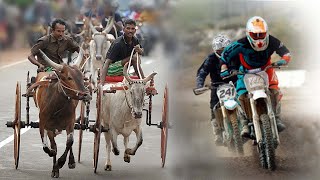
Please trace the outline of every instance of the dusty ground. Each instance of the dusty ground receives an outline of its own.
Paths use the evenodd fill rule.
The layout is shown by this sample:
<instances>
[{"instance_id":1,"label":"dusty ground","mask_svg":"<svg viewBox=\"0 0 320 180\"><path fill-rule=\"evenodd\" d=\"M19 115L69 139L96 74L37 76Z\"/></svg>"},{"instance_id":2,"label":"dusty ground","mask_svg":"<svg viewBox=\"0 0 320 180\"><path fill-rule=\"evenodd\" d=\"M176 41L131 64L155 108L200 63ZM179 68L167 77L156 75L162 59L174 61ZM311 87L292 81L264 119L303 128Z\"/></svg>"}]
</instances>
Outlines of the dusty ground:
<instances>
[{"instance_id":1,"label":"dusty ground","mask_svg":"<svg viewBox=\"0 0 320 180\"><path fill-rule=\"evenodd\" d=\"M273 172L261 168L258 157L256 146L252 146L251 141L248 141L245 145L245 155L240 157L229 152L227 148L221 147L216 147L213 142L213 136L210 121L209 96L209 92L200 96L195 96L192 92L192 88L195 87L195 80L196 72L200 64L193 63L199 58L203 59L206 57L204 53L190 54L190 59L184 59L177 63L173 69L175 87L170 92L170 97L175 99L169 109L174 115L173 121L174 126L177 130L173 136L176 142L180 145L176 155L176 168L173 173L181 177L181 179L320 179L319 169L320 161L320 134L318 130L320 126L318 118L320 114L317 103L320 99L316 89L320 88L315 84L317 76L320 72L307 71L306 80L303 87L297 88L281 89L284 94L282 104L282 118L287 127L285 131L280 134L281 145L276 149L276 157L277 169Z\"/></svg>"},{"instance_id":2,"label":"dusty ground","mask_svg":"<svg viewBox=\"0 0 320 180\"><path fill-rule=\"evenodd\" d=\"M180 91L171 92L176 97L180 98L175 100L175 105L171 106L170 111L174 111L175 117L173 120L178 132L173 137L181 145L176 156L177 162L175 173L192 180L192 178L207 179L211 176L220 179L319 179L320 175L318 169L320 162L320 146L318 128L320 128L318 121L318 114L315 107L308 109L302 106L303 99L299 99L293 100L294 91L288 90L286 96L290 96L283 101L283 111L282 113L284 122L287 126L286 130L280 134L281 145L276 149L276 157L277 169L273 172L261 168L255 146L252 146L249 140L245 145L245 155L240 157L229 152L227 148L221 147L216 147L213 142L213 138L211 126L209 122L210 113L209 108L209 93L203 97L193 95L191 91Z\"/></svg>"}]
</instances>

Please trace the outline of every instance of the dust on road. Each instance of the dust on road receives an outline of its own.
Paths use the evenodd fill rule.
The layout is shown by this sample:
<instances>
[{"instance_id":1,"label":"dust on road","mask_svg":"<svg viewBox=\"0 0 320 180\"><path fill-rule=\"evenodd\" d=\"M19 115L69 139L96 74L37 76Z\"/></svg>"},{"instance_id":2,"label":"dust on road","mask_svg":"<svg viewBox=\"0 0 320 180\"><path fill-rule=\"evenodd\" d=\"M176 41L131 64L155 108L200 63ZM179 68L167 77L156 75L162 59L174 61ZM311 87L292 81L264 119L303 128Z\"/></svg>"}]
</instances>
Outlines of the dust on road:
<instances>
[{"instance_id":1,"label":"dust on road","mask_svg":"<svg viewBox=\"0 0 320 180\"><path fill-rule=\"evenodd\" d=\"M309 86L315 86L307 82L303 88L289 89L283 89L285 95L282 104L282 118L287 127L285 131L280 134L280 139L281 143L276 152L276 159L277 169L273 172L261 168L256 150L256 146L252 146L251 141L247 141L245 145L245 156L239 157L229 152L227 148L221 147L218 148L214 145L211 125L209 120L210 116L209 101L209 92L201 96L194 96L190 87L183 87L183 85L177 85L175 90L170 95L175 98L174 104L169 109L174 112L174 124L175 130L172 136L174 142L179 143L179 148L174 155L176 160L174 172L175 176L185 179L289 179L317 179L320 175L318 168L320 164L320 134L318 130L320 126L318 119L320 112L314 104L315 100L320 98L316 96L311 96L310 93L298 93L307 91Z\"/></svg>"}]
</instances>

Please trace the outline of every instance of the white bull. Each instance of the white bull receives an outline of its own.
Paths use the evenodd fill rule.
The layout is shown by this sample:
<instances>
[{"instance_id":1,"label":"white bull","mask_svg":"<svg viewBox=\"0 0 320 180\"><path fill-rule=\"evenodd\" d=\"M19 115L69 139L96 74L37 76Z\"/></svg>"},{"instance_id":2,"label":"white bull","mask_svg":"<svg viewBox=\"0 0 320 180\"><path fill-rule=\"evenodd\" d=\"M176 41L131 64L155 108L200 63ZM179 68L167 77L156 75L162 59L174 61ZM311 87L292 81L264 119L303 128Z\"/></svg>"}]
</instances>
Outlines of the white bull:
<instances>
[{"instance_id":1,"label":"white bull","mask_svg":"<svg viewBox=\"0 0 320 180\"><path fill-rule=\"evenodd\" d=\"M124 139L125 152L124 153L124 161L130 163L130 155L134 155L139 147L143 143L141 124L142 113L144 104L144 99L146 90L147 82L151 80L157 73L154 72L144 79L132 79L127 75L128 62L124 67L123 73L125 78L125 83L128 88L127 90L117 90L115 94L109 93L103 96L102 97L102 110L101 114L102 122L102 126L109 127L109 131L104 133L105 139L106 140L107 158L105 166L105 170L111 171L111 159L110 161L111 143L112 143L113 148L112 150L115 155L119 155L119 150L117 144L117 138L119 134L123 135ZM128 148L129 137L133 130L136 135L137 140L134 148Z\"/></svg>"},{"instance_id":2,"label":"white bull","mask_svg":"<svg viewBox=\"0 0 320 180\"><path fill-rule=\"evenodd\" d=\"M90 58L87 66L90 70L90 72L92 76L92 80L96 80L96 72L98 68L102 69L103 64L106 59L106 54L108 50L111 45L111 42L116 39L115 38L112 34L108 34L111 29L113 28L114 22L114 18L112 17L105 29L101 32L97 31L95 27L93 26L91 20L89 23L90 28L92 32L92 39L89 44L90 54Z\"/></svg>"}]
</instances>

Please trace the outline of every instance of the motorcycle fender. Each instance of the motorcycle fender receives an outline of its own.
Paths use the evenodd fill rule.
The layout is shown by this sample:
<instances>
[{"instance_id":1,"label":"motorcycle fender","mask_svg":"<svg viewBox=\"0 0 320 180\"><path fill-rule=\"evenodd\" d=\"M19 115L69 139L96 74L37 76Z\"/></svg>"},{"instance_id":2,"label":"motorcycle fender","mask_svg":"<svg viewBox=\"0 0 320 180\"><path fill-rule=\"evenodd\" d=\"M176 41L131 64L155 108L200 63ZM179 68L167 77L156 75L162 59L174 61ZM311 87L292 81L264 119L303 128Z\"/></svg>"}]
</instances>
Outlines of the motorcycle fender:
<instances>
[{"instance_id":1,"label":"motorcycle fender","mask_svg":"<svg viewBox=\"0 0 320 180\"><path fill-rule=\"evenodd\" d=\"M234 99L231 99L224 101L224 107L229 110L234 110L238 105L238 104Z\"/></svg>"},{"instance_id":2,"label":"motorcycle fender","mask_svg":"<svg viewBox=\"0 0 320 180\"><path fill-rule=\"evenodd\" d=\"M260 98L267 98L267 94L266 94L265 90L256 90L251 92L253 95L253 99L256 100Z\"/></svg>"}]
</instances>

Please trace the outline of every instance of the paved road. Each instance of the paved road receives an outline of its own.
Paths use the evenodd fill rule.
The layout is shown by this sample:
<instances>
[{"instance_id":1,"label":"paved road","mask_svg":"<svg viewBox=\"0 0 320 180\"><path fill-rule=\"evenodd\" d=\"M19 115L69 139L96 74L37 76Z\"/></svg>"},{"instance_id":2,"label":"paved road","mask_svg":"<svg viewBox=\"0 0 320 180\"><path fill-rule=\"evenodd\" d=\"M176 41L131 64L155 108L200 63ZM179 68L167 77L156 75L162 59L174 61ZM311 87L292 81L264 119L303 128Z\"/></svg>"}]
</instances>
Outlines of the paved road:
<instances>
[{"instance_id":1,"label":"paved road","mask_svg":"<svg viewBox=\"0 0 320 180\"><path fill-rule=\"evenodd\" d=\"M25 84L27 71L30 70L32 75L35 75L34 68L29 62L25 61L16 65L0 69L0 78L2 83L0 85L1 92L0 97L1 101L0 108L0 179L50 179L52 160L43 151L38 129L31 129L26 131L21 137L21 148L19 166L18 170L14 170L13 147L13 142L9 140L14 130L6 127L5 122L13 120L14 113L15 91L16 81L21 81L22 85L22 93L25 93ZM144 140L143 144L135 156L131 158L131 163L128 164L123 161L123 146L122 139L119 135L119 144L121 151L120 156L112 156L113 172L104 171L104 166L106 154L103 134L100 148L99 165L97 174L93 174L93 133L89 132L84 132L83 142L82 159L81 163L77 163L75 169L69 170L66 165L60 172L60 177L68 179L103 179L107 178L116 179L173 179L170 174L170 153L173 149L168 152L167 168L161 168L160 147L160 129L154 127L150 127L144 124L143 128ZM152 114L154 123L161 120L163 91L165 85L166 75L163 70L165 68L156 57L151 58L145 58L144 66L146 75L155 70L159 73L155 78L156 87L160 95L153 97L153 110ZM59 156L65 147L66 134L64 133L56 138L58 149ZM37 121L37 110L34 105L33 101L30 101L31 107L31 121ZM74 151L76 156L78 153L78 133L76 130L75 135ZM22 119L25 120L25 98L22 98ZM95 108L91 107L90 119L95 119ZM129 147L134 145L135 139L134 133L130 140Z\"/></svg>"}]
</instances>

